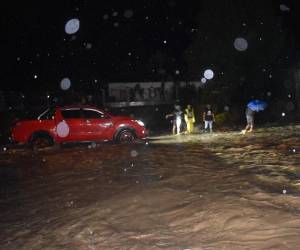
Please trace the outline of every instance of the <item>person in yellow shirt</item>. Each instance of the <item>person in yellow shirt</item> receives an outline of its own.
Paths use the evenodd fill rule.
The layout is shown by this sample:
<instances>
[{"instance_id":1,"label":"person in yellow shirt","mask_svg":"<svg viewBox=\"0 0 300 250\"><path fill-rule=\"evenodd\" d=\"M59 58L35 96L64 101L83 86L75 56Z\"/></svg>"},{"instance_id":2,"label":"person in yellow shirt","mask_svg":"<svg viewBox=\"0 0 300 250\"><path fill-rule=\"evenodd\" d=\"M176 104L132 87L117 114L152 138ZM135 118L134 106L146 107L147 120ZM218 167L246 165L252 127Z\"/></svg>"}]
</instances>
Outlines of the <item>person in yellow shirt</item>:
<instances>
[{"instance_id":1,"label":"person in yellow shirt","mask_svg":"<svg viewBox=\"0 0 300 250\"><path fill-rule=\"evenodd\" d=\"M184 117L187 127L187 132L188 134L193 133L194 128L195 118L194 111L190 104L188 104L186 110L185 108Z\"/></svg>"}]
</instances>

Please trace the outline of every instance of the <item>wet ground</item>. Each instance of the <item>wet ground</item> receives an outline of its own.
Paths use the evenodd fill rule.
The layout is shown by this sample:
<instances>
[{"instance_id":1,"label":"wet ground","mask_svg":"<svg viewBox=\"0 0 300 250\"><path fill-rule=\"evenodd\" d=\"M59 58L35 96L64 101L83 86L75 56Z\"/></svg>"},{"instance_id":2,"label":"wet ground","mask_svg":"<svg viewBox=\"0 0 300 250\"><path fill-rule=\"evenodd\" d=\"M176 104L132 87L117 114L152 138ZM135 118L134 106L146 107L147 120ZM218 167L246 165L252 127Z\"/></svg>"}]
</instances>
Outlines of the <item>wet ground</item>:
<instances>
[{"instance_id":1,"label":"wet ground","mask_svg":"<svg viewBox=\"0 0 300 250\"><path fill-rule=\"evenodd\" d=\"M179 249L300 249L300 126L293 126L260 128L251 134L243 135L238 132L152 137L150 141L131 145L92 144L35 151L28 149L9 149L0 153L0 179L1 183L0 202L0 249L56 249Z\"/></svg>"}]
</instances>

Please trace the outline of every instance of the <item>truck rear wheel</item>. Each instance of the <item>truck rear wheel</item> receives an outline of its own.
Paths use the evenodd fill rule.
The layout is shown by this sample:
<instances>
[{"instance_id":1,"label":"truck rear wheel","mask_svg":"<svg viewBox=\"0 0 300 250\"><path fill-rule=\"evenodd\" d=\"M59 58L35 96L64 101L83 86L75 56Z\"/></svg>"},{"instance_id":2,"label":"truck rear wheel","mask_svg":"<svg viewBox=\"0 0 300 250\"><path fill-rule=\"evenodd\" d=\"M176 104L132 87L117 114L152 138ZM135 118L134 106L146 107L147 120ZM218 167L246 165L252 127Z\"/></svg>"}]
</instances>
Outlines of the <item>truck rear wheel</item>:
<instances>
[{"instance_id":1,"label":"truck rear wheel","mask_svg":"<svg viewBox=\"0 0 300 250\"><path fill-rule=\"evenodd\" d=\"M52 137L49 134L45 133L36 133L35 135L34 133L30 141L30 145L34 148L44 148L48 147L53 146L54 142Z\"/></svg>"}]
</instances>

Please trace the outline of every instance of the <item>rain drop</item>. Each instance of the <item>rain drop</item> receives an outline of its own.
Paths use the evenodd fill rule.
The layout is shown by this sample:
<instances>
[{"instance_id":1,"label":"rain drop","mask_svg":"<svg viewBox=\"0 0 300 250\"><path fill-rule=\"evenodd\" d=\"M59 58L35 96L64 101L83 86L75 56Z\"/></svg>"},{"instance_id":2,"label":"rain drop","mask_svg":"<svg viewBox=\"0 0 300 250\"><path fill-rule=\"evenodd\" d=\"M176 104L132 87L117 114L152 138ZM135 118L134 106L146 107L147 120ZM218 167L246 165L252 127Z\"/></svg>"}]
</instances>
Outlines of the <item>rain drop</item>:
<instances>
[{"instance_id":1,"label":"rain drop","mask_svg":"<svg viewBox=\"0 0 300 250\"><path fill-rule=\"evenodd\" d=\"M132 158L133 157L137 157L138 156L138 152L136 150L132 150L131 153Z\"/></svg>"},{"instance_id":2,"label":"rain drop","mask_svg":"<svg viewBox=\"0 0 300 250\"><path fill-rule=\"evenodd\" d=\"M204 76L205 78L209 80L213 78L214 77L214 73L211 69L207 69L206 71L205 69Z\"/></svg>"},{"instance_id":3,"label":"rain drop","mask_svg":"<svg viewBox=\"0 0 300 250\"><path fill-rule=\"evenodd\" d=\"M69 134L70 129L67 123L63 120L64 121L59 122L56 129L58 136L62 138L67 137Z\"/></svg>"},{"instance_id":4,"label":"rain drop","mask_svg":"<svg viewBox=\"0 0 300 250\"><path fill-rule=\"evenodd\" d=\"M71 86L71 82L69 78L63 78L60 83L60 86L62 90L68 90L70 87Z\"/></svg>"},{"instance_id":5,"label":"rain drop","mask_svg":"<svg viewBox=\"0 0 300 250\"><path fill-rule=\"evenodd\" d=\"M247 40L241 37L237 38L234 41L234 45L235 49L239 51L243 51L247 50L248 46L248 44Z\"/></svg>"},{"instance_id":6,"label":"rain drop","mask_svg":"<svg viewBox=\"0 0 300 250\"><path fill-rule=\"evenodd\" d=\"M85 45L86 49L91 49L92 48L92 44L90 43L88 43Z\"/></svg>"},{"instance_id":7,"label":"rain drop","mask_svg":"<svg viewBox=\"0 0 300 250\"><path fill-rule=\"evenodd\" d=\"M127 18L131 18L133 15L133 11L129 9L128 9L124 11L124 17Z\"/></svg>"},{"instance_id":8,"label":"rain drop","mask_svg":"<svg viewBox=\"0 0 300 250\"><path fill-rule=\"evenodd\" d=\"M65 32L68 34L73 34L77 32L79 30L80 26L80 22L79 20L75 18L76 19L72 19L68 21L65 25Z\"/></svg>"},{"instance_id":9,"label":"rain drop","mask_svg":"<svg viewBox=\"0 0 300 250\"><path fill-rule=\"evenodd\" d=\"M290 11L290 9L287 5L283 4L280 4L280 10L284 12L286 12Z\"/></svg>"}]
</instances>

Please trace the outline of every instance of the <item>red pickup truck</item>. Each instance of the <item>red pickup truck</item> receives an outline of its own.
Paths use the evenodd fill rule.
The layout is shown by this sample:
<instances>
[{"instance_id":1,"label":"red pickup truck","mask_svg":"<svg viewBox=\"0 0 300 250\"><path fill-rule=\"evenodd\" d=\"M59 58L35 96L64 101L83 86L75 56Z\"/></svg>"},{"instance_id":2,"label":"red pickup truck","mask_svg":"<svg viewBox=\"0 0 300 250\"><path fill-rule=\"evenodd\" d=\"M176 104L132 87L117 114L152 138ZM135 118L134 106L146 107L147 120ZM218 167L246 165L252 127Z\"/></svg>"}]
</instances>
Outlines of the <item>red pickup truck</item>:
<instances>
[{"instance_id":1,"label":"red pickup truck","mask_svg":"<svg viewBox=\"0 0 300 250\"><path fill-rule=\"evenodd\" d=\"M121 143L124 142L131 142L137 139L145 139L147 136L147 131L143 122L126 116L116 116L96 107L75 105L76 106L69 106L50 108L46 110L34 120L20 120L11 128L11 137L13 141L20 143L27 143L37 147L44 147L53 145L55 143L91 141L113 141Z\"/></svg>"}]
</instances>

